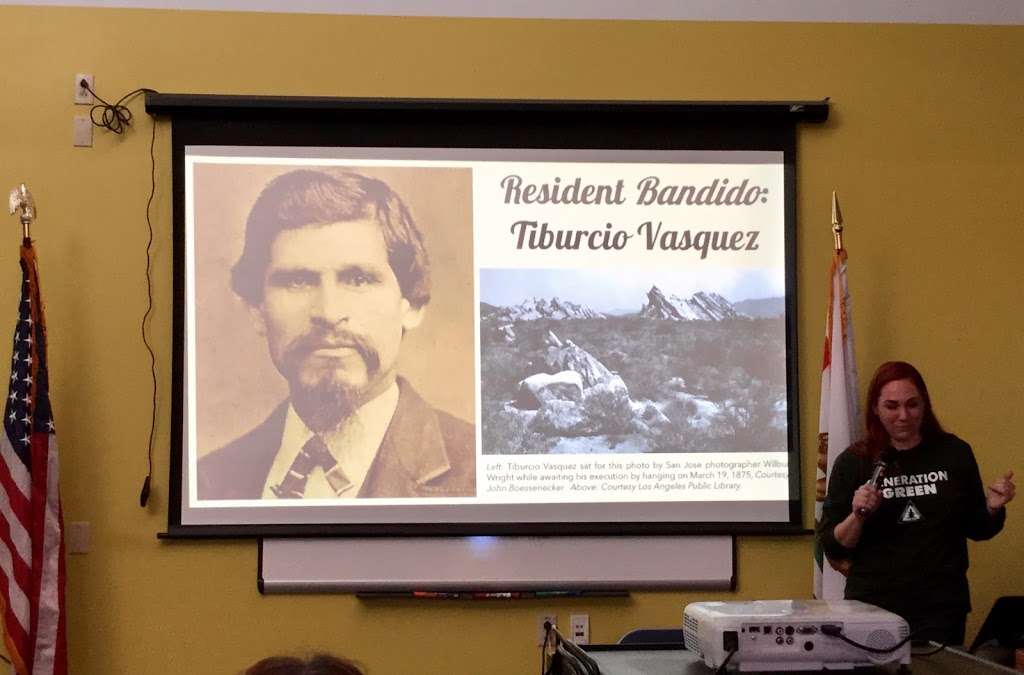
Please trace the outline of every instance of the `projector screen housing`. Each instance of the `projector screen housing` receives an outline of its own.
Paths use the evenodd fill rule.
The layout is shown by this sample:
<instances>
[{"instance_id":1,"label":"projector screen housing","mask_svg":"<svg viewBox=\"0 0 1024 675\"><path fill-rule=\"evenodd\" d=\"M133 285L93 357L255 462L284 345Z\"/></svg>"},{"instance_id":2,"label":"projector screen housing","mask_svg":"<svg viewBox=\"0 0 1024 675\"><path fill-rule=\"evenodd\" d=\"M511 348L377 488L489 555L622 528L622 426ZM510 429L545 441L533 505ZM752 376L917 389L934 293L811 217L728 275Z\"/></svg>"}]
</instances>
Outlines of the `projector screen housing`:
<instances>
[{"instance_id":1,"label":"projector screen housing","mask_svg":"<svg viewBox=\"0 0 1024 675\"><path fill-rule=\"evenodd\" d=\"M795 124L827 118L827 103L722 103L535 102L309 99L149 94L147 111L172 117L174 210L174 355L169 536L601 534L713 534L801 532L796 335L795 242ZM431 279L429 303L397 315L402 337L376 344L404 382L380 419L359 426L372 463L362 487L340 498L273 499L290 464L285 438L313 414L297 403L284 347L275 357L274 340L294 318L296 303L268 304L267 288L310 288L292 278L313 263L291 264L288 279L235 272L247 242L246 225L259 195L276 179L303 171L363 178L396 194L424 239ZM360 253L352 230L321 224L284 230L330 266L336 250ZM211 489L213 460L230 454L238 480L257 464L266 463L249 492ZM384 480L382 434L413 488L350 497ZM434 425L412 432L387 414L397 405L404 411L414 390ZM365 357L338 356L339 344L319 344L307 358L371 371ZM463 453L441 446L440 460L426 467L421 446L458 436ZM245 440L262 428L273 438L260 460ZM346 467L344 431L333 450ZM320 468L308 480L335 487Z\"/></svg>"}]
</instances>

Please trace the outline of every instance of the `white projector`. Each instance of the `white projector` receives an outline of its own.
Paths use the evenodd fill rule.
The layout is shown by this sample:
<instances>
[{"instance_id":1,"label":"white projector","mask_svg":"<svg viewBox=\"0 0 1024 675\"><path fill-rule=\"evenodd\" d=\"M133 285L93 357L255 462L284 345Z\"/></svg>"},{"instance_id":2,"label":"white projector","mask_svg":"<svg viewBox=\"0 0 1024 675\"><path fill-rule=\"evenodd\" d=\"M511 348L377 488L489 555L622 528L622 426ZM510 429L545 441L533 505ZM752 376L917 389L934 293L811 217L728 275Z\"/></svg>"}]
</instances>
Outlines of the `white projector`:
<instances>
[{"instance_id":1,"label":"white projector","mask_svg":"<svg viewBox=\"0 0 1024 675\"><path fill-rule=\"evenodd\" d=\"M866 603L850 600L775 600L771 601L697 602L688 604L682 613L685 647L702 658L707 666L716 669L726 662L740 671L794 671L851 668L891 663L910 664L909 625L898 615ZM849 644L843 637L861 646Z\"/></svg>"}]
</instances>

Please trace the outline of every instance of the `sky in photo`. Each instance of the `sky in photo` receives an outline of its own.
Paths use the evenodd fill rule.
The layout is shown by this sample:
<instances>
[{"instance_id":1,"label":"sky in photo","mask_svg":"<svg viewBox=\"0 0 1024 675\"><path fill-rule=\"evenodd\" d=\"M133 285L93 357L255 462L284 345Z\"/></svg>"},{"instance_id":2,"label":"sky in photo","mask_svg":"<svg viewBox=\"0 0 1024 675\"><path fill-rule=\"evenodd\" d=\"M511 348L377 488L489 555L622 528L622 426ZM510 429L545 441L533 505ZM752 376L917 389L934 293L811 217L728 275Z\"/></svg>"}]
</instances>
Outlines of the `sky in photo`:
<instances>
[{"instance_id":1,"label":"sky in photo","mask_svg":"<svg viewBox=\"0 0 1024 675\"><path fill-rule=\"evenodd\" d=\"M638 311L646 301L648 291L656 284L663 292L686 298L699 291L718 293L733 303L743 300L785 296L784 270L780 268L762 268L758 269L728 268L673 270L657 269L647 270L626 268L621 270L563 269L480 269L480 300L493 305L508 306L517 305L533 297L550 299L554 297L585 305L597 311L608 312Z\"/></svg>"}]
</instances>

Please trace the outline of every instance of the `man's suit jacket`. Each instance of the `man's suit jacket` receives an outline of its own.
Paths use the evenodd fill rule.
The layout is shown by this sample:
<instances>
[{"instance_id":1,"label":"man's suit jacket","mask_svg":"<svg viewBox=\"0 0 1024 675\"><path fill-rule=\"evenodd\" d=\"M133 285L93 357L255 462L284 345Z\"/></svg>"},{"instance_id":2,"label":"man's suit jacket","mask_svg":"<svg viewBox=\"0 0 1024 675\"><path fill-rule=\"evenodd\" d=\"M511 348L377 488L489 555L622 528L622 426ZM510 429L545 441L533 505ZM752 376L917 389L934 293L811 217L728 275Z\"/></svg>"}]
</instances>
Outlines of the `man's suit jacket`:
<instances>
[{"instance_id":1,"label":"man's suit jacket","mask_svg":"<svg viewBox=\"0 0 1024 675\"><path fill-rule=\"evenodd\" d=\"M447 497L475 495L475 432L473 426L444 412L431 408L404 379L398 378L399 396L396 410L357 497ZM200 459L198 463L198 495L200 499L261 499L267 477L280 446L289 403L285 400L263 423L238 439Z\"/></svg>"}]
</instances>

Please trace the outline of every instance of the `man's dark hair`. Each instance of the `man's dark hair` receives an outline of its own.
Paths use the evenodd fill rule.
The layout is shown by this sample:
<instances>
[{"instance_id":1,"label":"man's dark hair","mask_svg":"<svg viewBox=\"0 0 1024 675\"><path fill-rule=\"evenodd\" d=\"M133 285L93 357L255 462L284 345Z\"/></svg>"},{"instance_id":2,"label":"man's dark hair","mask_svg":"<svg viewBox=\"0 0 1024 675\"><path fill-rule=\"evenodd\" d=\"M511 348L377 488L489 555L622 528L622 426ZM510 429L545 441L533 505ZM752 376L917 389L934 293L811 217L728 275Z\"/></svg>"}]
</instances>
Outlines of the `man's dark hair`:
<instances>
[{"instance_id":1,"label":"man's dark hair","mask_svg":"<svg viewBox=\"0 0 1024 675\"><path fill-rule=\"evenodd\" d=\"M252 207L246 223L245 242L242 254L232 270L231 283L233 290L251 306L262 303L264 273L270 259L270 252L274 239L283 230L370 218L380 225L388 254L389 264L399 283L403 297L416 309L425 305L430 299L429 263L422 236L406 206L397 194L383 181L345 170L299 169L278 176L267 184Z\"/></svg>"},{"instance_id":2,"label":"man's dark hair","mask_svg":"<svg viewBox=\"0 0 1024 675\"><path fill-rule=\"evenodd\" d=\"M264 659L249 667L240 675L363 675L363 671L352 662L326 654L316 654L307 660L294 657L277 656Z\"/></svg>"}]
</instances>

